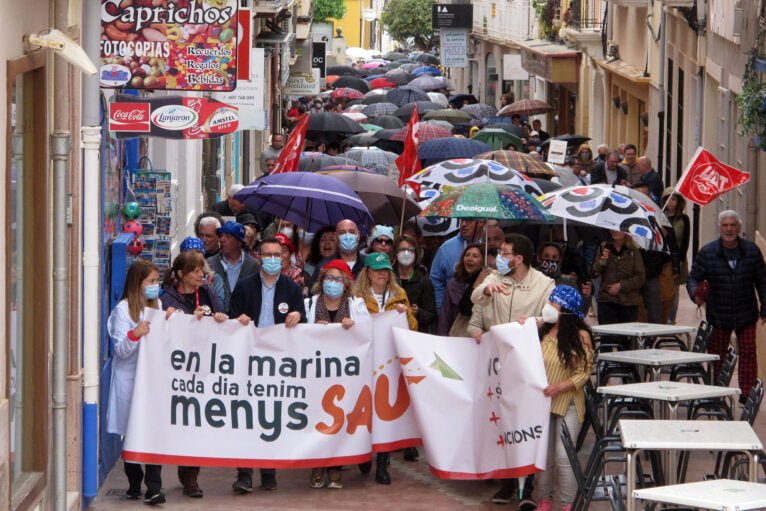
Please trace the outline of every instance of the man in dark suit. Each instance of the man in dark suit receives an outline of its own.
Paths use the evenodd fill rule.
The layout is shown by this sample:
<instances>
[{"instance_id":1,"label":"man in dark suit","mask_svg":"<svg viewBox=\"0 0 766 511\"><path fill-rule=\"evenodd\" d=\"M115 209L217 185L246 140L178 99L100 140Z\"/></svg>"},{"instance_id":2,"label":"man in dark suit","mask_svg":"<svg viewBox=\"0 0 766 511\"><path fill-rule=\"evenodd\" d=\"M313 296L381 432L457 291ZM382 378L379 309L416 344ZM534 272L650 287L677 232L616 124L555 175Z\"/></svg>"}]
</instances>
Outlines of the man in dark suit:
<instances>
[{"instance_id":1,"label":"man in dark suit","mask_svg":"<svg viewBox=\"0 0 766 511\"><path fill-rule=\"evenodd\" d=\"M620 166L621 157L617 151L611 151L604 162L595 165L591 171L591 184L597 184L601 183L610 184L618 184L630 186L627 182L627 176L624 168Z\"/></svg>"},{"instance_id":2,"label":"man in dark suit","mask_svg":"<svg viewBox=\"0 0 766 511\"><path fill-rule=\"evenodd\" d=\"M259 268L257 262L244 251L245 235L245 229L242 224L230 221L215 231L220 238L220 252L207 259L211 269L222 276L224 287L224 307L229 308L232 292L238 283L244 279L257 273Z\"/></svg>"},{"instance_id":3,"label":"man in dark suit","mask_svg":"<svg viewBox=\"0 0 766 511\"><path fill-rule=\"evenodd\" d=\"M234 290L228 312L230 318L234 318L247 327L252 321L257 328L283 324L288 328L307 321L301 287L287 277L281 275L282 263L281 246L278 240L271 237L261 242L259 254L262 262L259 272L241 281ZM237 479L233 485L233 492L241 494L252 492L252 468L238 468ZM268 490L277 489L276 469L260 469L261 479L261 489Z\"/></svg>"}]
</instances>

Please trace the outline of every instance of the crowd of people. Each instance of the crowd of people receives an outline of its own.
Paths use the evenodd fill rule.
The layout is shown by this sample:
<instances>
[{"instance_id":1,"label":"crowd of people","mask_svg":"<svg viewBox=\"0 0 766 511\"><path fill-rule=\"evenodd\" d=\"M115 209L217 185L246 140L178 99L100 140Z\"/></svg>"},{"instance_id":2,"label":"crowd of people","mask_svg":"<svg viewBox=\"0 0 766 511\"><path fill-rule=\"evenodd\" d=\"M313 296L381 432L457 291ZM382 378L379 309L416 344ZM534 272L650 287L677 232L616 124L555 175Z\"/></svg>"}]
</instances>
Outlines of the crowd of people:
<instances>
[{"instance_id":1,"label":"crowd of people","mask_svg":"<svg viewBox=\"0 0 766 511\"><path fill-rule=\"evenodd\" d=\"M690 223L683 197L664 185L648 157L639 155L635 144L623 144L615 148L582 144L570 148L564 164L582 184L619 184L638 190L659 203L672 225L661 228L667 251L642 250L626 233L592 227L509 225L485 220L461 219L457 233L445 237L424 234L416 221L404 222L401 228L375 224L367 234L348 218L309 233L294 223L249 208L234 197L242 186L231 187L228 197L197 217L194 236L180 242L180 252L160 283L160 272L150 263L138 259L129 268L123 298L110 317L108 326L113 345L114 367L107 425L109 432L125 434L139 341L150 330L142 311L147 307L222 321L231 320L261 328L283 323L288 329L300 323L340 323L346 330L384 310L405 314L410 330L450 337L473 337L478 343L492 326L515 321L537 321L548 384L543 393L551 399L550 431L558 432L564 422L575 437L585 417L583 385L589 380L595 358L588 314L603 324L642 320L654 323L675 323L681 286L689 283L688 293L699 304L708 303L708 318L715 328L714 352L723 354L734 330L740 346L740 383L746 396L755 377L754 327L757 317L766 318L766 311L755 309L754 288L763 303L766 296L766 270L755 246L739 238L741 223L735 211L724 212L718 222L722 237L703 249L691 273L688 266ZM569 510L577 487L558 434L551 433L547 470L538 476L539 502L532 500L534 477L527 478L520 494L520 509L550 511L556 486L563 510ZM129 498L140 498L142 481L147 487L143 500L150 505L164 502L160 466L125 463ZM517 115L511 121L527 131L520 149L542 159L541 144L548 136L537 119L530 125ZM290 109L291 121L310 111L343 111L344 101L305 98ZM342 466L313 468L309 483L312 488L342 488ZM198 481L199 467L178 467L184 496L203 497ZM275 134L260 161L264 176L272 171L284 143L284 136ZM375 482L391 485L390 453L375 455ZM253 468L238 468L232 492L243 494L253 490ZM518 480L504 480L492 499L496 503L509 503L520 490ZM344 150L343 144L309 140L307 148L333 155ZM270 490L278 487L275 469L260 469L260 488ZM405 460L417 462L419 450L410 447L403 454ZM453 130L454 136L472 136L469 126L465 131ZM371 461L358 467L365 473L373 470ZM738 276L724 285L728 271Z\"/></svg>"}]
</instances>

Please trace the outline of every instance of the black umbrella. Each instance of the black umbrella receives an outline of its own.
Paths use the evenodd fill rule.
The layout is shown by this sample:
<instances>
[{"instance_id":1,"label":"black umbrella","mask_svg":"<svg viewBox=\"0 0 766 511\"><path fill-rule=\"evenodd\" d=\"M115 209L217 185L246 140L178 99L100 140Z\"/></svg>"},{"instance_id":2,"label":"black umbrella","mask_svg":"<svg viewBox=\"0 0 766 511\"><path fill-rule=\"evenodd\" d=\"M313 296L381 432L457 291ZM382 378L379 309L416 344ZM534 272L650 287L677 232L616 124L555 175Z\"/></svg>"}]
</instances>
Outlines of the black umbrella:
<instances>
[{"instance_id":1,"label":"black umbrella","mask_svg":"<svg viewBox=\"0 0 766 511\"><path fill-rule=\"evenodd\" d=\"M379 126L385 129L398 129L404 126L405 124L401 119L392 115L383 115L368 119L366 124L370 124L374 125Z\"/></svg>"},{"instance_id":2,"label":"black umbrella","mask_svg":"<svg viewBox=\"0 0 766 511\"><path fill-rule=\"evenodd\" d=\"M415 78L413 74L403 71L399 73L393 73L389 75L386 75L386 80L393 82L399 85L405 85L411 81Z\"/></svg>"},{"instance_id":3,"label":"black umbrella","mask_svg":"<svg viewBox=\"0 0 766 511\"><path fill-rule=\"evenodd\" d=\"M362 100L361 99L357 99L355 100L351 100L346 103L346 107L348 108L348 107L356 105L360 105L364 104Z\"/></svg>"},{"instance_id":4,"label":"black umbrella","mask_svg":"<svg viewBox=\"0 0 766 511\"><path fill-rule=\"evenodd\" d=\"M402 106L393 113L394 116L404 120L409 120L413 109L417 105L418 114L422 115L428 112L443 109L443 106L431 101L419 101L408 103Z\"/></svg>"},{"instance_id":5,"label":"black umbrella","mask_svg":"<svg viewBox=\"0 0 766 511\"><path fill-rule=\"evenodd\" d=\"M310 113L307 130L307 137L313 140L317 140L328 139L327 134L350 134L363 133L365 130L357 123L345 116L331 112Z\"/></svg>"},{"instance_id":6,"label":"black umbrella","mask_svg":"<svg viewBox=\"0 0 766 511\"><path fill-rule=\"evenodd\" d=\"M373 145L383 150L400 154L403 152L404 146L404 142L389 140L378 139Z\"/></svg>"},{"instance_id":7,"label":"black umbrella","mask_svg":"<svg viewBox=\"0 0 766 511\"><path fill-rule=\"evenodd\" d=\"M414 60L421 63L429 65L439 65L440 63L439 58L429 53L422 53L417 55Z\"/></svg>"},{"instance_id":8,"label":"black umbrella","mask_svg":"<svg viewBox=\"0 0 766 511\"><path fill-rule=\"evenodd\" d=\"M389 102L387 99L385 94L377 94L373 95L366 96L361 100L363 104L369 105L371 104L385 102Z\"/></svg>"},{"instance_id":9,"label":"black umbrella","mask_svg":"<svg viewBox=\"0 0 766 511\"><path fill-rule=\"evenodd\" d=\"M521 126L515 125L508 123L492 123L484 126L484 128L502 129L513 135L514 135L520 138L529 138L527 131Z\"/></svg>"},{"instance_id":10,"label":"black umbrella","mask_svg":"<svg viewBox=\"0 0 766 511\"><path fill-rule=\"evenodd\" d=\"M326 75L351 76L358 76L358 73L356 69L350 66L346 65L335 65L326 67Z\"/></svg>"},{"instance_id":11,"label":"black umbrella","mask_svg":"<svg viewBox=\"0 0 766 511\"><path fill-rule=\"evenodd\" d=\"M390 129L384 129L377 131L373 134L373 137L379 140L391 140L394 136L398 134L401 128L394 128Z\"/></svg>"},{"instance_id":12,"label":"black umbrella","mask_svg":"<svg viewBox=\"0 0 766 511\"><path fill-rule=\"evenodd\" d=\"M364 94L370 90L369 84L363 79L359 77L353 76L340 76L332 85L333 89L344 88L351 88L361 92Z\"/></svg>"},{"instance_id":13,"label":"black umbrella","mask_svg":"<svg viewBox=\"0 0 766 511\"><path fill-rule=\"evenodd\" d=\"M472 94L461 93L454 95L449 98L449 103L457 106L462 107L464 102L468 99L469 104L479 103L478 99Z\"/></svg>"},{"instance_id":14,"label":"black umbrella","mask_svg":"<svg viewBox=\"0 0 766 511\"><path fill-rule=\"evenodd\" d=\"M398 52L389 52L383 56L383 59L391 61L394 61L403 59L407 59L408 57L406 54Z\"/></svg>"},{"instance_id":15,"label":"black umbrella","mask_svg":"<svg viewBox=\"0 0 766 511\"><path fill-rule=\"evenodd\" d=\"M349 136L345 140L349 145L354 146L367 146L375 144L377 140L374 136L374 132L367 132L365 133L357 134Z\"/></svg>"}]
</instances>

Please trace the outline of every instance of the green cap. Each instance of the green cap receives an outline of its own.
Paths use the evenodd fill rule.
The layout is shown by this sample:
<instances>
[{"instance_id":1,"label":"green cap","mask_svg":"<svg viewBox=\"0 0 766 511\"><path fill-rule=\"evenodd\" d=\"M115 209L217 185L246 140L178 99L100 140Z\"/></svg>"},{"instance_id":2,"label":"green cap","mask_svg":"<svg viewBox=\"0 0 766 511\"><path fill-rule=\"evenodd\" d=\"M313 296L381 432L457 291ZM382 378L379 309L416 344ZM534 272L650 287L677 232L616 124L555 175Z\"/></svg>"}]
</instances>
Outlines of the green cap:
<instances>
[{"instance_id":1,"label":"green cap","mask_svg":"<svg viewBox=\"0 0 766 511\"><path fill-rule=\"evenodd\" d=\"M371 253L366 256L364 264L366 265L364 266L373 270L387 269L392 270L392 266L390 262L389 256L383 253Z\"/></svg>"}]
</instances>

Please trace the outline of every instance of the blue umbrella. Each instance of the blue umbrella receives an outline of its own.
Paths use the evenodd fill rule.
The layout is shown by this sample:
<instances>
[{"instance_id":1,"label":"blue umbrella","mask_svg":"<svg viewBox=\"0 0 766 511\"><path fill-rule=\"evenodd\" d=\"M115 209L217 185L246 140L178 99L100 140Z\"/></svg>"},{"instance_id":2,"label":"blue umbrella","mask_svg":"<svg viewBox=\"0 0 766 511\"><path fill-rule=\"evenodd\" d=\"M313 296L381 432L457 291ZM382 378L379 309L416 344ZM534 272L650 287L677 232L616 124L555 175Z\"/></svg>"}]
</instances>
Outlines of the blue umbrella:
<instances>
[{"instance_id":1,"label":"blue umbrella","mask_svg":"<svg viewBox=\"0 0 766 511\"><path fill-rule=\"evenodd\" d=\"M491 146L485 143L476 140L456 137L442 138L429 140L419 145L418 151L419 157L422 161L425 167L450 159L471 158L478 154L492 150Z\"/></svg>"},{"instance_id":2,"label":"blue umbrella","mask_svg":"<svg viewBox=\"0 0 766 511\"><path fill-rule=\"evenodd\" d=\"M282 219L288 220L310 232L315 232L324 226L333 226L343 219L353 220L363 232L367 232L373 221L368 209L358 195L348 185L326 175L302 172L290 172L262 177L245 187L235 195L236 199L254 209L272 214Z\"/></svg>"},{"instance_id":3,"label":"blue umbrella","mask_svg":"<svg viewBox=\"0 0 766 511\"><path fill-rule=\"evenodd\" d=\"M442 74L440 70L435 67L431 66L422 66L414 69L412 72L415 76L419 76L423 74L428 74L432 76L441 76Z\"/></svg>"},{"instance_id":4,"label":"blue umbrella","mask_svg":"<svg viewBox=\"0 0 766 511\"><path fill-rule=\"evenodd\" d=\"M314 172L324 167L341 163L343 159L319 152L313 152L310 151L301 153L298 168L299 171L306 172Z\"/></svg>"},{"instance_id":5,"label":"blue umbrella","mask_svg":"<svg viewBox=\"0 0 766 511\"><path fill-rule=\"evenodd\" d=\"M421 101L429 101L429 98L426 92L419 88L405 85L406 86L401 86L391 90L386 93L386 101L401 106L407 103Z\"/></svg>"}]
</instances>

